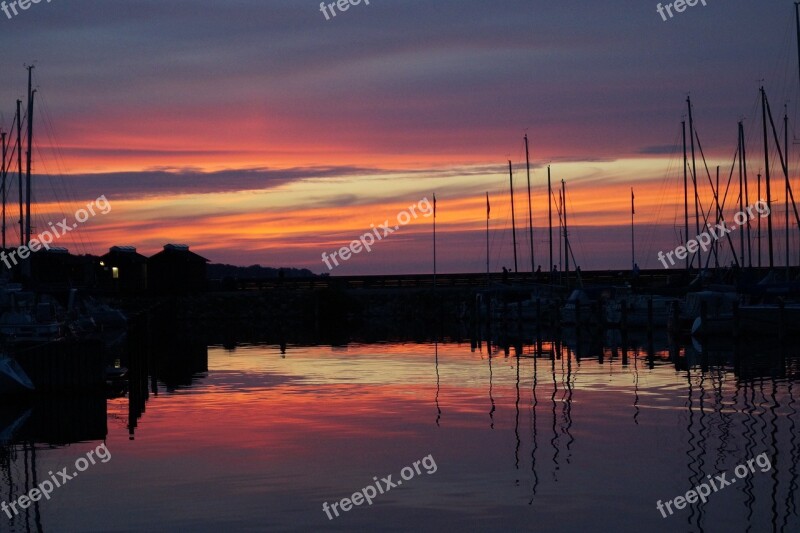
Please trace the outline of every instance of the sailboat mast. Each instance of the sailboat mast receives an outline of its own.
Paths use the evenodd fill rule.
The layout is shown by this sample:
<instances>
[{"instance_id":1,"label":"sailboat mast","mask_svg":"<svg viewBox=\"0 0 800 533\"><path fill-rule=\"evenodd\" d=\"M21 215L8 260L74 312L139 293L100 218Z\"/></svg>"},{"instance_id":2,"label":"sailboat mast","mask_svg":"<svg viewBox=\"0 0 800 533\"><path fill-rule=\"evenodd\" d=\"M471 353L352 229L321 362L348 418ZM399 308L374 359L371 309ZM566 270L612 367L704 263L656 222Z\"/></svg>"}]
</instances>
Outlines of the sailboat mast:
<instances>
[{"instance_id":1,"label":"sailboat mast","mask_svg":"<svg viewBox=\"0 0 800 533\"><path fill-rule=\"evenodd\" d=\"M535 273L534 244L532 217L532 207L531 188L530 173L529 146L528 137L526 133L524 137L525 143L526 161L527 181L529 213L529 235L530 243L531 265L531 271L532 277Z\"/></svg>"},{"instance_id":2,"label":"sailboat mast","mask_svg":"<svg viewBox=\"0 0 800 533\"><path fill-rule=\"evenodd\" d=\"M561 280L561 272L563 272L563 240L562 236L563 228L563 222L562 218L563 208L563 196L561 191L559 188L559 195L557 207L559 218L559 237L558 241L559 245L559 285Z\"/></svg>"},{"instance_id":3,"label":"sailboat mast","mask_svg":"<svg viewBox=\"0 0 800 533\"><path fill-rule=\"evenodd\" d=\"M21 122L22 118L21 111L21 100L17 99L17 148L18 170L18 183L19 205L19 224L20 246L24 246L24 224L23 201L23 177L22 154L22 145Z\"/></svg>"},{"instance_id":4,"label":"sailboat mast","mask_svg":"<svg viewBox=\"0 0 800 533\"><path fill-rule=\"evenodd\" d=\"M798 73L800 77L800 2L795 2L796 26L796 37L798 52ZM787 169L789 162L787 151L786 159L787 165ZM800 261L797 265L800 266ZM800 253L800 246L798 250ZM798 229L800 230L800 224ZM787 217L788 219L788 212Z\"/></svg>"},{"instance_id":5,"label":"sailboat mast","mask_svg":"<svg viewBox=\"0 0 800 533\"><path fill-rule=\"evenodd\" d=\"M692 107L690 97L687 95L687 100L689 119L689 132L691 145L692 167L692 179L694 187L695 212L696 226L696 235L700 235L700 217L699 200L697 188L695 142L695 132L693 122ZM698 262L698 270L702 267L700 251L697 252Z\"/></svg>"},{"instance_id":6,"label":"sailboat mast","mask_svg":"<svg viewBox=\"0 0 800 533\"><path fill-rule=\"evenodd\" d=\"M744 213L744 200L745 194L743 176L743 157L742 134L742 124L741 120L738 124L737 138L738 142L737 154L738 152L739 180L739 187L740 191L739 196L739 212ZM745 265L744 254L744 228L740 233L740 262L743 266Z\"/></svg>"},{"instance_id":7,"label":"sailboat mast","mask_svg":"<svg viewBox=\"0 0 800 533\"><path fill-rule=\"evenodd\" d=\"M512 165L511 160L508 160L509 175L510 181L511 208L512 214L512 237L513 241L514 263L514 272L517 273L518 271L517 248L516 237L514 197L513 180Z\"/></svg>"},{"instance_id":8,"label":"sailboat mast","mask_svg":"<svg viewBox=\"0 0 800 533\"><path fill-rule=\"evenodd\" d=\"M567 285L568 285L569 271L569 243L567 219L566 193L565 186L565 182L562 178L562 210L564 221L564 245L565 273Z\"/></svg>"},{"instance_id":9,"label":"sailboat mast","mask_svg":"<svg viewBox=\"0 0 800 533\"><path fill-rule=\"evenodd\" d=\"M757 232L758 248L757 261L759 269L762 267L762 236L761 223L762 217L758 217L758 225ZM757 191L759 202L761 201L761 172L758 175L758 182Z\"/></svg>"},{"instance_id":10,"label":"sailboat mast","mask_svg":"<svg viewBox=\"0 0 800 533\"><path fill-rule=\"evenodd\" d=\"M720 222L722 217L722 211L721 211L719 198L720 192L720 167L721 166L717 165L716 170L716 183L715 200L717 209L716 220L717 226ZM719 240L717 239L714 244L715 246L715 267L719 269L719 248L720 250Z\"/></svg>"},{"instance_id":11,"label":"sailboat mast","mask_svg":"<svg viewBox=\"0 0 800 533\"><path fill-rule=\"evenodd\" d=\"M552 210L552 198L551 175L550 165L549 164L547 172L548 174L548 215L549 237L549 261L548 270L550 270L552 279L552 268L555 264L553 261L553 233Z\"/></svg>"},{"instance_id":12,"label":"sailboat mast","mask_svg":"<svg viewBox=\"0 0 800 533\"><path fill-rule=\"evenodd\" d=\"M683 240L685 243L688 239L688 196L688 180L687 176L688 172L687 146L686 141L686 123L685 119L682 123L682 133L683 155L683 166L684 188L684 234L685 236ZM685 261L685 267L688 272L689 269L689 256L687 253Z\"/></svg>"},{"instance_id":13,"label":"sailboat mast","mask_svg":"<svg viewBox=\"0 0 800 533\"><path fill-rule=\"evenodd\" d=\"M635 251L634 228L634 217L635 213L634 198L634 191L631 186L631 247L632 271L636 270L635 269Z\"/></svg>"},{"instance_id":14,"label":"sailboat mast","mask_svg":"<svg viewBox=\"0 0 800 533\"><path fill-rule=\"evenodd\" d=\"M6 249L6 184L7 170L6 166L7 162L6 159L7 157L6 132L0 132L2 148L2 164L0 169L0 173L2 177L2 248Z\"/></svg>"},{"instance_id":15,"label":"sailboat mast","mask_svg":"<svg viewBox=\"0 0 800 533\"><path fill-rule=\"evenodd\" d=\"M743 123L739 121L739 132L741 147L741 159L743 171L744 185L744 199L745 205L750 206L748 185L747 168L746 148ZM748 264L751 269L752 267L752 251L751 228L751 224L748 218L747 227L747 236ZM742 263L744 266L744 261Z\"/></svg>"},{"instance_id":16,"label":"sailboat mast","mask_svg":"<svg viewBox=\"0 0 800 533\"><path fill-rule=\"evenodd\" d=\"M433 223L432 221L433 229L433 286L435 291L437 284L437 265L436 242L436 197L434 192L433 195Z\"/></svg>"},{"instance_id":17,"label":"sailboat mast","mask_svg":"<svg viewBox=\"0 0 800 533\"><path fill-rule=\"evenodd\" d=\"M766 108L775 142L785 181L786 196L787 232L788 232L788 213L789 200L791 200L796 222L800 228L800 212L798 212L794 199L789 177L788 159L784 159L784 151L788 149L788 114L785 115L784 120L785 135L784 136L784 150L782 150L780 142L771 113L769 103L767 98L766 103ZM788 272L788 254L787 252L787 274Z\"/></svg>"},{"instance_id":18,"label":"sailboat mast","mask_svg":"<svg viewBox=\"0 0 800 533\"><path fill-rule=\"evenodd\" d=\"M28 71L28 104L27 143L26 192L26 212L25 235L25 244L30 243L31 235L31 171L33 140L33 128L34 92L32 89L32 70L35 66L31 65L27 67Z\"/></svg>"},{"instance_id":19,"label":"sailboat mast","mask_svg":"<svg viewBox=\"0 0 800 533\"><path fill-rule=\"evenodd\" d=\"M487 286L490 279L490 265L489 242L489 229L490 211L490 207L489 194L487 190L486 195L486 253L486 264L487 282Z\"/></svg>"},{"instance_id":20,"label":"sailboat mast","mask_svg":"<svg viewBox=\"0 0 800 533\"><path fill-rule=\"evenodd\" d=\"M800 2L795 2L796 26L796 35L798 54L798 73L800 77Z\"/></svg>"},{"instance_id":21,"label":"sailboat mast","mask_svg":"<svg viewBox=\"0 0 800 533\"><path fill-rule=\"evenodd\" d=\"M785 105L784 124L784 146L785 176L785 217L786 215L785 232L786 272L786 280L789 280L790 259L789 230L789 204L790 186L788 170L789 159L788 148L788 111Z\"/></svg>"},{"instance_id":22,"label":"sailboat mast","mask_svg":"<svg viewBox=\"0 0 800 533\"><path fill-rule=\"evenodd\" d=\"M762 105L762 114L763 134L764 148L765 170L765 183L767 199L767 206L772 209L770 180L769 157L769 151L767 129L766 96L763 86L761 87ZM767 217L768 237L768 253L770 270L774 267L773 231L772 230L772 217Z\"/></svg>"}]
</instances>

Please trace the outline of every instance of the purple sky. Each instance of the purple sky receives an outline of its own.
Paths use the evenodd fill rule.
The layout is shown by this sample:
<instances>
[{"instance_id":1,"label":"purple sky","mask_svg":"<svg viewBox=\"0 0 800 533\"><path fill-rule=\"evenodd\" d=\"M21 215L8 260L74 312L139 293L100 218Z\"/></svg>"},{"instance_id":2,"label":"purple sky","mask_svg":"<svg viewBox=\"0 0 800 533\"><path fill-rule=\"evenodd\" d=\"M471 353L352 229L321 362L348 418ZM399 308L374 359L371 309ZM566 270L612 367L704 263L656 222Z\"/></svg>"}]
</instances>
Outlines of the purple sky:
<instances>
[{"instance_id":1,"label":"purple sky","mask_svg":"<svg viewBox=\"0 0 800 533\"><path fill-rule=\"evenodd\" d=\"M798 116L797 52L792 1L709 0L664 22L650 1L573 1L371 0L326 21L315 1L225 1L56 0L32 5L9 20L0 11L0 125L10 128L15 100L25 94L25 63L36 61L40 153L37 173L66 174L65 182L79 199L105 195L136 207L114 223L114 231L93 235L100 249L121 241L153 248L186 233L159 216L163 236L152 233L142 243L122 232L149 223L142 208L149 198L169 196L199 218L210 216L215 197L242 191L278 190L260 210L307 212L315 206L340 207L359 202L380 207L400 197L411 203L441 183L441 174L456 168L446 184L453 200L485 190L504 195L502 168L506 158L521 163L521 135L528 130L540 194L543 165L575 163L588 170L568 177L571 192L590 186L596 198L604 198L603 180L613 179L613 164L601 173L588 171L596 164L627 160L651 161L630 182L645 189L666 175L689 92L694 100L696 124L710 164L729 168L736 143L736 123L744 118L752 151L752 173L758 170L757 90L763 79L777 115L788 102L790 121ZM231 239L222 232L200 235L192 243L203 247L212 260L237 263L294 264L318 270L318 252L334 247L341 234L361 234L361 226L316 236L305 251L225 246ZM616 249L627 249L627 237L622 232L587 261L587 268L623 265ZM376 257L353 266L354 272L426 270L430 265L408 258L386 265ZM658 247L672 246L673 205L664 218L647 221L660 225ZM385 176L386 190L365 192L361 178ZM469 175L469 168L486 168L485 187ZM432 178L388 179L397 170ZM447 265L454 270L474 269L455 258ZM48 201L53 195L43 187L35 198ZM321 192L309 194L308 183L321 183ZM385 211L377 208L369 220L385 217ZM250 206L237 211L243 216L256 210ZM657 266L649 255L641 264ZM614 224L624 227L624 212ZM39 216L52 218L43 207Z\"/></svg>"}]
</instances>

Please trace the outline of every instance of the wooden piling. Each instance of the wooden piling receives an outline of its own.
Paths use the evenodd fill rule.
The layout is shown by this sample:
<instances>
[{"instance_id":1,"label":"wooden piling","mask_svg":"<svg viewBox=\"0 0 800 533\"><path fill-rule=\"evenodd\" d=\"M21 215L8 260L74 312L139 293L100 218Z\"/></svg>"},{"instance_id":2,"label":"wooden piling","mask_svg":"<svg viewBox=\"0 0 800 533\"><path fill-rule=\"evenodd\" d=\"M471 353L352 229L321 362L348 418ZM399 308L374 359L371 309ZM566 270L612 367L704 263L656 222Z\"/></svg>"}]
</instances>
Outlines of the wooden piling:
<instances>
[{"instance_id":1,"label":"wooden piling","mask_svg":"<svg viewBox=\"0 0 800 533\"><path fill-rule=\"evenodd\" d=\"M537 345L537 354L540 354L542 350L542 335L541 324L542 318L541 303L541 299L537 297L536 304L536 313L537 319L536 323Z\"/></svg>"}]
</instances>

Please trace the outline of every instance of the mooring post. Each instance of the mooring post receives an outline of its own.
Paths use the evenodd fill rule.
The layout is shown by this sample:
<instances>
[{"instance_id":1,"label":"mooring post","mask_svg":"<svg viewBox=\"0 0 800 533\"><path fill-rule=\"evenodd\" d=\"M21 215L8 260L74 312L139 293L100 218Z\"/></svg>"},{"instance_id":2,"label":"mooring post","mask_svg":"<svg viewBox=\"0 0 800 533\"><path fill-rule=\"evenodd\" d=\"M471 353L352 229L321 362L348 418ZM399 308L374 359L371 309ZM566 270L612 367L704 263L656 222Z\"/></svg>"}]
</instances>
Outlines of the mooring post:
<instances>
[{"instance_id":1,"label":"mooring post","mask_svg":"<svg viewBox=\"0 0 800 533\"><path fill-rule=\"evenodd\" d=\"M542 319L541 308L541 298L537 298L536 303L536 313L537 345L537 355L541 354L542 348L542 344L541 323Z\"/></svg>"}]
</instances>

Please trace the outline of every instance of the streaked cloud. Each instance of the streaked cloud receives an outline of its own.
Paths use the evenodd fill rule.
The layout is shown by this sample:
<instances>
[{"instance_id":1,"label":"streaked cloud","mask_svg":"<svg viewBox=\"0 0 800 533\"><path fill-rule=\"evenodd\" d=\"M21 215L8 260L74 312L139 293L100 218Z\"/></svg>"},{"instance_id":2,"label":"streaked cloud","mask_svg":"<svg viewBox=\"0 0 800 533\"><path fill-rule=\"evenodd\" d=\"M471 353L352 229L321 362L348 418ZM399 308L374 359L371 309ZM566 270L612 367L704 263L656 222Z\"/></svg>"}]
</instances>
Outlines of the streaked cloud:
<instances>
[{"instance_id":1,"label":"streaked cloud","mask_svg":"<svg viewBox=\"0 0 800 533\"><path fill-rule=\"evenodd\" d=\"M688 92L695 103L695 120L710 166L728 167L736 142L736 123L744 117L753 154L757 153L757 80L764 80L775 110L788 100L790 116L796 118L800 96L797 86L791 3L725 0L664 23L652 4L639 2L425 0L383 1L325 22L317 3L292 0L81 0L36 5L13 20L0 20L5 51L0 60L0 125L9 129L15 100L25 92L25 62L37 61L36 200L40 224L86 199L106 194L115 205L114 214L83 229L100 246L122 242L156 248L168 240L182 240L203 248L214 261L311 266L309 258L403 205L436 191L442 206L457 206L442 222L443 247L452 246L454 270L482 269L461 253L480 235L480 197L488 190L500 206L507 193L506 159L514 162L515 180L524 184L522 134L527 130L531 143L535 205L542 206L546 165L552 164L554 181L568 180L575 224L600 239L586 247L590 261L615 263L606 240L624 225L629 188L635 185L646 223L671 227L675 216L680 162L674 158ZM352 272L427 270L424 232L411 229L363 262L352 262ZM670 230L654 236L674 245ZM623 233L615 240L624 249L629 238ZM496 250L497 257L507 257L508 244ZM544 211L533 214L539 227Z\"/></svg>"}]
</instances>

